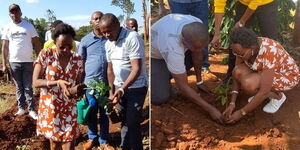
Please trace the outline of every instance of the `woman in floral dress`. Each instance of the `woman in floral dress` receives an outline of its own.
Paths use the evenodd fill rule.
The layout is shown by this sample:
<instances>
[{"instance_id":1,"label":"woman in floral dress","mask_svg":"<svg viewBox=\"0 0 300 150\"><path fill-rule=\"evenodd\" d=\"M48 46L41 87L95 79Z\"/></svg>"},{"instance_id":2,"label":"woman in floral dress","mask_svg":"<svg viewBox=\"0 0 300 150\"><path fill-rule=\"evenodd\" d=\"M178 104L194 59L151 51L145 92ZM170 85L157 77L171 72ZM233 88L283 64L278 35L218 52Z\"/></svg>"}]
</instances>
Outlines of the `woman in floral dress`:
<instances>
[{"instance_id":1,"label":"woman in floral dress","mask_svg":"<svg viewBox=\"0 0 300 150\"><path fill-rule=\"evenodd\" d=\"M60 24L55 29L52 35L52 37L55 42L57 49L45 49L40 52L35 63L33 78L33 85L38 88L41 88L39 104L37 127L37 134L42 135L49 139L51 150L56 149L74 149L74 141L79 135L79 131L77 121L77 114L76 101L70 97L69 88L81 83L83 68L83 61L79 55L71 51L72 47L72 43L75 36L75 31L70 25L64 24Z\"/></svg>"},{"instance_id":2,"label":"woman in floral dress","mask_svg":"<svg viewBox=\"0 0 300 150\"><path fill-rule=\"evenodd\" d=\"M233 72L233 85L231 94L231 101L229 105L223 113L226 123L234 123L249 112L250 112L260 105L265 99L270 99L269 103L264 106L263 111L270 113L276 113L287 98L283 92L291 89L297 85L300 79L299 68L294 60L277 41L262 37L258 37L252 30L242 27L243 28L238 28L233 31L230 36L231 46L233 53L236 57L236 66ZM244 92L254 96L250 97L248 100L249 103L242 108L232 113L235 107L235 104L239 90L243 90Z\"/></svg>"}]
</instances>

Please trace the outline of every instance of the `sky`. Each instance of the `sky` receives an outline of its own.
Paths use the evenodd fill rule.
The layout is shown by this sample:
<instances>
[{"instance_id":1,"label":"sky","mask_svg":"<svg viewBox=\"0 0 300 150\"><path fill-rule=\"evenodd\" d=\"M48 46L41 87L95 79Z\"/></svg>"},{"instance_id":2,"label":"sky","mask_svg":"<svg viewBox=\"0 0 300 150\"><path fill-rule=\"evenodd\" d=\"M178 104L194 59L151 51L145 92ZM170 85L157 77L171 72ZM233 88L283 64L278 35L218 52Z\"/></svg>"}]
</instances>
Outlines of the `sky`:
<instances>
[{"instance_id":1,"label":"sky","mask_svg":"<svg viewBox=\"0 0 300 150\"><path fill-rule=\"evenodd\" d=\"M39 18L46 18L46 10L49 9L53 10L56 16L56 18L71 25L76 29L77 29L81 26L85 25L89 25L89 21L92 13L95 11L101 11L104 13L112 13L118 16L123 14L121 8L111 5L111 0L0 0L0 29L4 27L7 24L11 22L11 20L8 13L8 9L9 5L14 3L20 5L22 12L22 17L26 17L34 19ZM143 13L141 0L131 0L134 4L135 12L130 16L137 19L139 26L143 26L143 16L142 18ZM144 32L141 27L139 32Z\"/></svg>"}]
</instances>

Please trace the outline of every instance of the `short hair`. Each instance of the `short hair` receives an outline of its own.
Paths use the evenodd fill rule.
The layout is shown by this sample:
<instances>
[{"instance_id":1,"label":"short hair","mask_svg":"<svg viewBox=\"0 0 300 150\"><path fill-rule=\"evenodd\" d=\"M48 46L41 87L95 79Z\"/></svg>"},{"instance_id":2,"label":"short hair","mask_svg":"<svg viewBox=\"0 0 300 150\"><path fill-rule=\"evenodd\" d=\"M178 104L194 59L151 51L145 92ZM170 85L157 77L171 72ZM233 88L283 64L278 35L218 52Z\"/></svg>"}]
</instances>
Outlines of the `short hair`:
<instances>
[{"instance_id":1,"label":"short hair","mask_svg":"<svg viewBox=\"0 0 300 150\"><path fill-rule=\"evenodd\" d=\"M118 19L114 14L111 13L107 13L103 15L100 21L100 24L110 23L113 24L120 24L119 20Z\"/></svg>"},{"instance_id":2,"label":"short hair","mask_svg":"<svg viewBox=\"0 0 300 150\"><path fill-rule=\"evenodd\" d=\"M56 20L52 23L51 23L50 27L55 28L56 28L56 26L64 22L60 20Z\"/></svg>"},{"instance_id":3,"label":"short hair","mask_svg":"<svg viewBox=\"0 0 300 150\"><path fill-rule=\"evenodd\" d=\"M11 4L9 7L9 11L10 13L12 9L15 5L16 9L17 10L21 12L20 6L17 4Z\"/></svg>"},{"instance_id":4,"label":"short hair","mask_svg":"<svg viewBox=\"0 0 300 150\"><path fill-rule=\"evenodd\" d=\"M247 48L252 48L250 47L258 45L258 37L254 31L245 27L239 27L235 29L231 32L229 39L230 37L230 44L240 44L242 47Z\"/></svg>"},{"instance_id":5,"label":"short hair","mask_svg":"<svg viewBox=\"0 0 300 150\"><path fill-rule=\"evenodd\" d=\"M72 26L69 25L64 23L62 23L58 25L55 27L55 29L52 34L52 39L55 41L57 37L58 39L59 35L63 34L67 34L71 35L74 40L76 34L75 31Z\"/></svg>"}]
</instances>

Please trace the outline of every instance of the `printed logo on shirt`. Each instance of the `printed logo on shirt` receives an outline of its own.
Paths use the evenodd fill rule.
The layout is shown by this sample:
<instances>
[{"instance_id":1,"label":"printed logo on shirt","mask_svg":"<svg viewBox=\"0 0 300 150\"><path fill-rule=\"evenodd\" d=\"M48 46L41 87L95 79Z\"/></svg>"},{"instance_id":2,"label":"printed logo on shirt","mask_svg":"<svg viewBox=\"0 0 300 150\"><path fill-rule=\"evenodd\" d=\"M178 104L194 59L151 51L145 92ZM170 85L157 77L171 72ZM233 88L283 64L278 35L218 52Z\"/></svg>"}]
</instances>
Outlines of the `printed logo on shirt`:
<instances>
[{"instance_id":1,"label":"printed logo on shirt","mask_svg":"<svg viewBox=\"0 0 300 150\"><path fill-rule=\"evenodd\" d=\"M26 32L22 32L16 31L18 32L12 33L12 37L15 38L19 38L27 35L27 33Z\"/></svg>"}]
</instances>

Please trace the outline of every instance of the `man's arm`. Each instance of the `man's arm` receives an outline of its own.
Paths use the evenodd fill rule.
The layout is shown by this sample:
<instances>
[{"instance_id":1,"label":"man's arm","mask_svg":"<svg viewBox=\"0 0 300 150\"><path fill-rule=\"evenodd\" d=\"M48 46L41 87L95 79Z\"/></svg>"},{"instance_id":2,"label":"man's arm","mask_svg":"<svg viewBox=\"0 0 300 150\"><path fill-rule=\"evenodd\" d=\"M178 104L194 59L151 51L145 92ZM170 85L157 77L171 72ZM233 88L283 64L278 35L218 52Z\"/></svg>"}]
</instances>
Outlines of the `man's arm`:
<instances>
[{"instance_id":1,"label":"man's arm","mask_svg":"<svg viewBox=\"0 0 300 150\"><path fill-rule=\"evenodd\" d=\"M255 10L253 10L248 7L243 15L240 19L235 25L234 28L241 27L245 26L246 22L250 19L253 14L254 14Z\"/></svg>"},{"instance_id":2,"label":"man's arm","mask_svg":"<svg viewBox=\"0 0 300 150\"><path fill-rule=\"evenodd\" d=\"M110 97L112 97L114 94L114 84L113 84L115 76L114 78L114 74L112 66L112 62L108 62L107 75L109 87L111 88L109 92Z\"/></svg>"},{"instance_id":3,"label":"man's arm","mask_svg":"<svg viewBox=\"0 0 300 150\"><path fill-rule=\"evenodd\" d=\"M8 61L7 63L8 59L7 61L8 57L9 45L9 41L7 40L2 40L2 54L3 52L2 56L3 66L3 70L6 74L8 71L7 65Z\"/></svg>"},{"instance_id":4,"label":"man's arm","mask_svg":"<svg viewBox=\"0 0 300 150\"><path fill-rule=\"evenodd\" d=\"M213 39L211 42L212 46L216 49L219 49L220 48L221 32L221 25L224 14L225 13L215 13L215 31Z\"/></svg>"},{"instance_id":5,"label":"man's arm","mask_svg":"<svg viewBox=\"0 0 300 150\"><path fill-rule=\"evenodd\" d=\"M213 120L217 121L221 123L223 122L222 117L222 115L220 111L219 111L213 106L208 103L199 96L195 90L188 85L187 76L186 72L181 74L172 74L172 75L174 78L177 86L187 98L191 100L198 105L207 112L209 113Z\"/></svg>"},{"instance_id":6,"label":"man's arm","mask_svg":"<svg viewBox=\"0 0 300 150\"><path fill-rule=\"evenodd\" d=\"M36 55L38 55L41 49L41 44L39 38L40 37L33 37L32 40L33 46L34 44L34 49L36 53Z\"/></svg>"}]
</instances>

